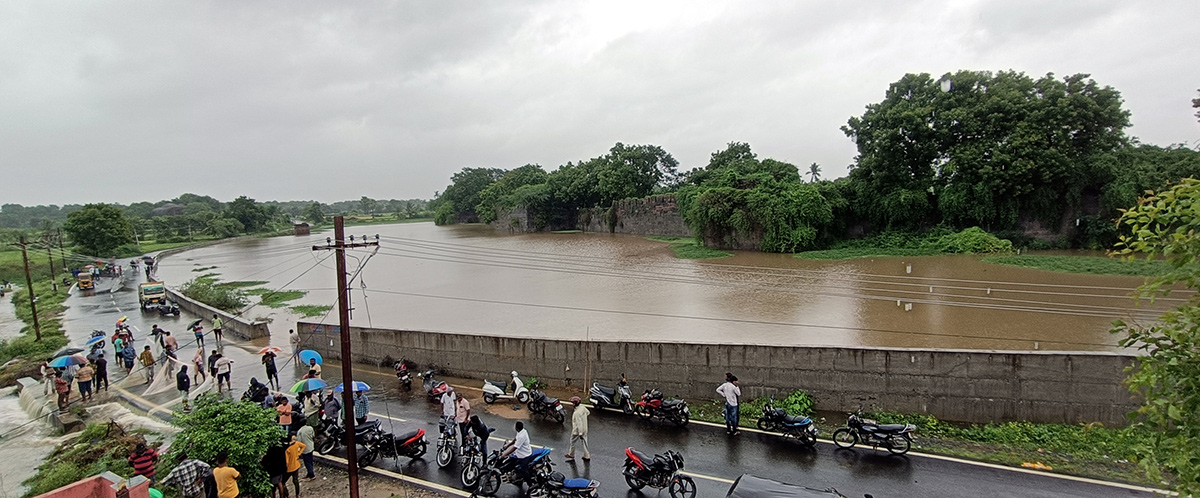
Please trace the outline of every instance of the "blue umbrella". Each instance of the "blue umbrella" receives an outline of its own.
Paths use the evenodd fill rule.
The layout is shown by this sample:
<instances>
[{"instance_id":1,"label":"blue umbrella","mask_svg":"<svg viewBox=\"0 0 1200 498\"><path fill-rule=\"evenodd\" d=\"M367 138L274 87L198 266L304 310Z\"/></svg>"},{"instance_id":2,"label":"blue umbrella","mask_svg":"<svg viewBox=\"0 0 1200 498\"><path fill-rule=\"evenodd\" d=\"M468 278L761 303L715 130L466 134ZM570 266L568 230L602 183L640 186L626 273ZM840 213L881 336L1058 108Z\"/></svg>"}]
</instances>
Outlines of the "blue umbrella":
<instances>
[{"instance_id":1,"label":"blue umbrella","mask_svg":"<svg viewBox=\"0 0 1200 498\"><path fill-rule=\"evenodd\" d=\"M317 364L323 364L323 360L321 356L318 352L311 350L303 350L299 352L299 356L300 360L304 365L308 365L310 363L310 359L315 359Z\"/></svg>"},{"instance_id":2,"label":"blue umbrella","mask_svg":"<svg viewBox=\"0 0 1200 498\"><path fill-rule=\"evenodd\" d=\"M370 390L370 386L363 382L359 381L353 381L353 387L352 392L368 391ZM344 384L338 384L335 389L336 392L344 392Z\"/></svg>"},{"instance_id":3,"label":"blue umbrella","mask_svg":"<svg viewBox=\"0 0 1200 498\"><path fill-rule=\"evenodd\" d=\"M308 392L318 390L328 386L327 383L319 379L303 379L290 388L288 392L299 393Z\"/></svg>"},{"instance_id":4,"label":"blue umbrella","mask_svg":"<svg viewBox=\"0 0 1200 498\"><path fill-rule=\"evenodd\" d=\"M50 367L57 368L66 368L73 365L78 365L86 363L86 359L80 357L76 355L69 355L67 356L63 356L53 359L49 364Z\"/></svg>"},{"instance_id":5,"label":"blue umbrella","mask_svg":"<svg viewBox=\"0 0 1200 498\"><path fill-rule=\"evenodd\" d=\"M86 347L91 346L97 343L102 342L105 340L105 336L95 336L97 337L92 337L83 345Z\"/></svg>"}]
</instances>

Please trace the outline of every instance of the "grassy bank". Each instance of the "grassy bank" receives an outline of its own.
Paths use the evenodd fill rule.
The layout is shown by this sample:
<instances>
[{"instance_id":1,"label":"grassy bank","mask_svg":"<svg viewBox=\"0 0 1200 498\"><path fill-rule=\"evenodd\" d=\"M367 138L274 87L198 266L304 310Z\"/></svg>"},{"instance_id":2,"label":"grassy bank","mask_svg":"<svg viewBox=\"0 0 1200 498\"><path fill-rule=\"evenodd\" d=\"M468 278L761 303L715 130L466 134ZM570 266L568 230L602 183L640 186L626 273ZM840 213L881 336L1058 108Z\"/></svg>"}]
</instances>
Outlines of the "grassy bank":
<instances>
[{"instance_id":1,"label":"grassy bank","mask_svg":"<svg viewBox=\"0 0 1200 498\"><path fill-rule=\"evenodd\" d=\"M323 315L331 307L326 305L302 305L288 306L289 302L307 296L307 291L285 290L273 290L262 286L269 283L265 281L240 281L220 282L218 273L209 271L218 267L210 266L192 270L208 272L194 278L180 287L180 292L193 299L230 313L239 313L248 305L248 296L257 296L259 300L257 304L277 309L286 308L305 318Z\"/></svg>"},{"instance_id":2,"label":"grassy bank","mask_svg":"<svg viewBox=\"0 0 1200 498\"><path fill-rule=\"evenodd\" d=\"M1094 424L1038 424L1023 422L980 424L957 424L945 422L929 415L908 415L884 412L875 412L865 415L884 423L912 423L918 427L912 451L957 457L1018 467L1028 464L1042 464L1053 472L1159 487L1163 483L1150 483L1135 462L1136 456L1133 448L1151 443L1156 434L1152 431L1136 427L1122 428L1109 428ZM807 413L796 404L777 400L776 407L789 407L789 413L813 416L821 432L820 438L829 439L834 431L845 424L845 414L829 413L823 417ZM723 400L689 401L693 419L723 424ZM743 402L740 408L740 427L754 428L766 399L760 398Z\"/></svg>"},{"instance_id":3,"label":"grassy bank","mask_svg":"<svg viewBox=\"0 0 1200 498\"><path fill-rule=\"evenodd\" d=\"M977 227L973 227L957 232L943 228L936 228L924 233L887 232L856 240L837 242L831 249L796 253L796 257L808 259L822 259L827 260L871 257L922 256L945 254L985 254L1008 253L1013 250L1012 243L1005 239L1001 239Z\"/></svg>"},{"instance_id":4,"label":"grassy bank","mask_svg":"<svg viewBox=\"0 0 1200 498\"><path fill-rule=\"evenodd\" d=\"M669 243L669 247L674 253L676 258L685 259L708 259L729 257L733 255L731 252L724 251L703 246L699 244L692 238L667 237L651 236L646 239Z\"/></svg>"},{"instance_id":5,"label":"grassy bank","mask_svg":"<svg viewBox=\"0 0 1200 498\"><path fill-rule=\"evenodd\" d=\"M21 289L15 292L12 298L15 305L15 315L26 324L20 337L0 342L0 364L15 358L23 358L40 361L67 344L67 340L62 328L61 315L66 308L63 304L67 297L67 288L61 287L54 291L49 279L34 282L34 295L37 302L38 319L43 340L37 341L32 323L33 314L31 308L27 289Z\"/></svg>"},{"instance_id":6,"label":"grassy bank","mask_svg":"<svg viewBox=\"0 0 1200 498\"><path fill-rule=\"evenodd\" d=\"M1162 261L1155 261L1137 260L1129 261L1113 258L1094 256L1038 255L1004 255L986 257L981 260L986 263L1035 269L1058 272L1109 275L1142 276L1155 276L1169 271L1169 265Z\"/></svg>"}]
</instances>

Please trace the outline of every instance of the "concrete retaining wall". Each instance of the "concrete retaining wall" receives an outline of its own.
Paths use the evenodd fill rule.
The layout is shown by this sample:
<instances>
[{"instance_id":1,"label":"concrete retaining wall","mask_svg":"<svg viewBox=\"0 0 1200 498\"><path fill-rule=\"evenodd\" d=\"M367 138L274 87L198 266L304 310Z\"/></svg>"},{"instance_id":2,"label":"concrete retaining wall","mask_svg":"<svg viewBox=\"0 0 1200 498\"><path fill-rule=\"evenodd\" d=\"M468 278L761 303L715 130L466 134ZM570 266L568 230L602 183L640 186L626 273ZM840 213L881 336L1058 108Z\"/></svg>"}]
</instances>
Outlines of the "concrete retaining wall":
<instances>
[{"instance_id":1,"label":"concrete retaining wall","mask_svg":"<svg viewBox=\"0 0 1200 498\"><path fill-rule=\"evenodd\" d=\"M240 339L247 340L262 337L270 337L268 322L253 322L191 299L167 287L166 291L168 299L177 302L181 309L208 320L215 314L221 316L223 324L223 333L232 334Z\"/></svg>"},{"instance_id":2,"label":"concrete retaining wall","mask_svg":"<svg viewBox=\"0 0 1200 498\"><path fill-rule=\"evenodd\" d=\"M1107 425L1125 425L1124 414L1137 407L1122 382L1134 356L1106 353L927 350L832 347L791 347L633 342L588 342L359 328L351 329L355 362L376 365L403 357L422 365L436 365L447 375L472 378L505 379L511 369L557 386L583 388L592 378L610 386L624 372L635 391L657 386L667 394L696 399L716 398L715 389L727 371L739 376L744 396L785 395L798 388L813 394L820 410L850 411L858 407L861 398L874 397L867 405L907 413L927 413L944 420L980 423L1021 420L1064 423L1101 422ZM329 358L340 359L339 327L300 322L296 327L306 346Z\"/></svg>"},{"instance_id":3,"label":"concrete retaining wall","mask_svg":"<svg viewBox=\"0 0 1200 498\"><path fill-rule=\"evenodd\" d=\"M615 202L611 211L606 208L594 208L580 211L578 228L586 232L605 232L638 235L652 235L672 237L691 237L692 233L683 220L674 194L667 194L638 199L627 199Z\"/></svg>"}]
</instances>

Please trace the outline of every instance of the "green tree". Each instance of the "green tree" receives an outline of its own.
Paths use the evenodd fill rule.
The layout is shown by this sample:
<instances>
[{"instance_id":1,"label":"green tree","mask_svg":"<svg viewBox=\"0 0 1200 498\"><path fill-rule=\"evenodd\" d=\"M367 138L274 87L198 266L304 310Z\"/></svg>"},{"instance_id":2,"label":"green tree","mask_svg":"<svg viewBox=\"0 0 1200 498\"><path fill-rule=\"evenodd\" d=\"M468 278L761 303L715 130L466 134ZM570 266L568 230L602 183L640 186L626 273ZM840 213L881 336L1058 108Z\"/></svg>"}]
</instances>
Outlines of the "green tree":
<instances>
[{"instance_id":1,"label":"green tree","mask_svg":"<svg viewBox=\"0 0 1200 498\"><path fill-rule=\"evenodd\" d=\"M811 183L815 183L819 181L821 172L820 166L815 162L810 164L809 170L809 174L811 181Z\"/></svg>"},{"instance_id":2,"label":"green tree","mask_svg":"<svg viewBox=\"0 0 1200 498\"><path fill-rule=\"evenodd\" d=\"M479 194L480 201L475 210L478 214L480 222L489 223L496 220L498 210L512 209L515 205L511 196L520 187L545 183L548 175L539 165L529 164L507 172L498 180L482 190Z\"/></svg>"},{"instance_id":3,"label":"green tree","mask_svg":"<svg viewBox=\"0 0 1200 498\"><path fill-rule=\"evenodd\" d=\"M255 202L255 200L243 195L226 205L222 215L227 218L231 218L240 222L244 230L248 233L255 233L261 230L265 224L271 217L269 213L259 204Z\"/></svg>"},{"instance_id":4,"label":"green tree","mask_svg":"<svg viewBox=\"0 0 1200 498\"><path fill-rule=\"evenodd\" d=\"M1148 281L1139 288L1138 299L1152 299L1170 294L1180 283L1189 290L1186 303L1165 313L1154 323L1146 325L1115 322L1113 332L1125 335L1120 345L1141 350L1136 367L1131 369L1128 381L1131 390L1141 396L1143 403L1136 413L1160 431L1151 446L1137 449L1142 456L1140 463L1154 482L1160 481L1163 467L1176 473L1176 490L1180 496L1200 495L1200 294L1194 292L1200 288L1200 184L1197 179L1189 178L1162 192L1139 199L1138 204L1121 215L1120 224L1129 231L1116 246L1116 254L1131 259L1141 255L1150 260L1164 258L1170 265L1170 272Z\"/></svg>"},{"instance_id":5,"label":"green tree","mask_svg":"<svg viewBox=\"0 0 1200 498\"><path fill-rule=\"evenodd\" d=\"M361 209L364 214L369 214L373 215L377 210L379 202L366 196L362 196L359 201L359 205Z\"/></svg>"},{"instance_id":6,"label":"green tree","mask_svg":"<svg viewBox=\"0 0 1200 498\"><path fill-rule=\"evenodd\" d=\"M245 229L241 222L233 218L217 217L208 221L205 227L205 231L212 236L219 238L224 238L231 237L243 232Z\"/></svg>"},{"instance_id":7,"label":"green tree","mask_svg":"<svg viewBox=\"0 0 1200 498\"><path fill-rule=\"evenodd\" d=\"M134 242L132 225L119 208L105 204L87 204L82 210L69 214L63 228L70 237L72 241L88 254L103 257L109 255L119 246Z\"/></svg>"},{"instance_id":8,"label":"green tree","mask_svg":"<svg viewBox=\"0 0 1200 498\"><path fill-rule=\"evenodd\" d=\"M445 224L461 222L476 222L480 220L475 208L480 202L480 192L504 175L505 171L501 169L491 168L467 168L452 176L451 183L437 199L437 206L432 206L440 214L435 221L439 224ZM452 216L444 216L443 203L449 204L452 211Z\"/></svg>"},{"instance_id":9,"label":"green tree","mask_svg":"<svg viewBox=\"0 0 1200 498\"><path fill-rule=\"evenodd\" d=\"M305 208L303 216L305 220L314 225L324 223L325 215L319 202L313 202Z\"/></svg>"},{"instance_id":10,"label":"green tree","mask_svg":"<svg viewBox=\"0 0 1200 498\"><path fill-rule=\"evenodd\" d=\"M254 403L222 398L214 394L207 394L199 397L190 413L175 412L172 423L181 429L171 446L168 460L177 463L180 452L186 451L189 457L213 463L217 454L224 451L229 454L229 465L239 471L242 476L238 481L240 491L246 496L269 496L271 489L269 478L259 462L271 445L279 442L281 435L279 428L274 419L274 412L266 410Z\"/></svg>"}]
</instances>

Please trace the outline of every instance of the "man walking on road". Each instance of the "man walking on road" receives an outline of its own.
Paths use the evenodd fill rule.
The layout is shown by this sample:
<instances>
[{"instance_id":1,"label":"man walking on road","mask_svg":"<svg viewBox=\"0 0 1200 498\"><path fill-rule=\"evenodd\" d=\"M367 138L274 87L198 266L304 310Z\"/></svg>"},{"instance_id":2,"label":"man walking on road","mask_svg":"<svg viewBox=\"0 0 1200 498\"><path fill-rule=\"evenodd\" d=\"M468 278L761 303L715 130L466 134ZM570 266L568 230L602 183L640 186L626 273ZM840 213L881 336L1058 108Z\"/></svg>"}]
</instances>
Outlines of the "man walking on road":
<instances>
[{"instance_id":1,"label":"man walking on road","mask_svg":"<svg viewBox=\"0 0 1200 498\"><path fill-rule=\"evenodd\" d=\"M583 452L582 459L586 461L590 459L590 453L587 440L589 409L581 404L581 400L578 396L574 396L570 400L574 406L572 417L572 423L571 442L567 454L563 457L568 460L573 460L577 442L580 445Z\"/></svg>"},{"instance_id":2,"label":"man walking on road","mask_svg":"<svg viewBox=\"0 0 1200 498\"><path fill-rule=\"evenodd\" d=\"M145 371L147 381L146 382L148 385L153 379L155 359L151 351L151 347L147 344L139 357L139 359Z\"/></svg>"},{"instance_id":3,"label":"man walking on road","mask_svg":"<svg viewBox=\"0 0 1200 498\"><path fill-rule=\"evenodd\" d=\"M187 373L187 366L185 365L180 367L179 371L176 375L177 388L183 400L183 408L184 412L190 411L188 394L189 395L191 385L191 380Z\"/></svg>"},{"instance_id":4,"label":"man walking on road","mask_svg":"<svg viewBox=\"0 0 1200 498\"><path fill-rule=\"evenodd\" d=\"M95 391L99 392L102 384L106 393L108 389L108 382L107 361L102 351L98 356L95 362Z\"/></svg>"},{"instance_id":5,"label":"man walking on road","mask_svg":"<svg viewBox=\"0 0 1200 498\"><path fill-rule=\"evenodd\" d=\"M216 314L214 314L212 320L212 327L215 339L218 345L220 344L223 338L223 323L220 317Z\"/></svg>"},{"instance_id":6,"label":"man walking on road","mask_svg":"<svg viewBox=\"0 0 1200 498\"><path fill-rule=\"evenodd\" d=\"M218 393L222 393L221 386L223 381L232 394L232 388L230 379L233 360L230 359L218 354L218 358L214 363L216 371L216 381L218 388Z\"/></svg>"},{"instance_id":7,"label":"man walking on road","mask_svg":"<svg viewBox=\"0 0 1200 498\"><path fill-rule=\"evenodd\" d=\"M293 329L289 329L289 342L292 347L292 358L299 363L300 341L300 337Z\"/></svg>"},{"instance_id":8,"label":"man walking on road","mask_svg":"<svg viewBox=\"0 0 1200 498\"><path fill-rule=\"evenodd\" d=\"M739 412L738 399L741 394L737 377L727 373L725 382L717 388L716 392L725 398L725 418L727 433L731 435L736 435L740 434L739 425Z\"/></svg>"}]
</instances>

